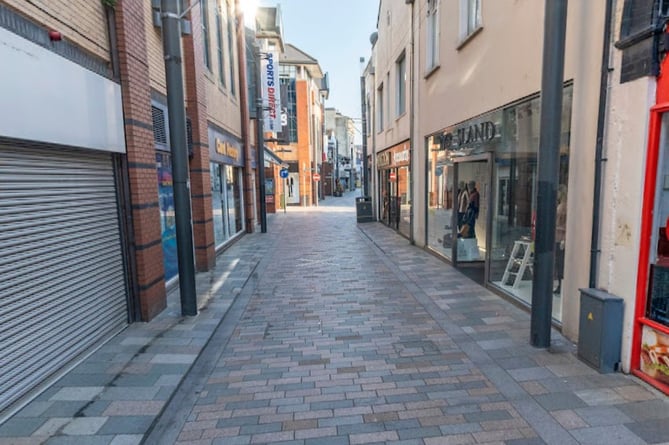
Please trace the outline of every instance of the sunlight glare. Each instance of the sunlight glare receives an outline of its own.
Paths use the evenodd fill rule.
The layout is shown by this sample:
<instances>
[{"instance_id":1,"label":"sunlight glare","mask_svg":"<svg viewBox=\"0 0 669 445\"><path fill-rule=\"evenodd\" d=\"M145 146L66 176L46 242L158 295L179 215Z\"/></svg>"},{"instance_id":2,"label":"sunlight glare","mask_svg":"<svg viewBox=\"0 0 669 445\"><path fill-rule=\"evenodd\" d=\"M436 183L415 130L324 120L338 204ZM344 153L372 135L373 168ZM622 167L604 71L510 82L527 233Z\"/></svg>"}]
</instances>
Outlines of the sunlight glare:
<instances>
[{"instance_id":1,"label":"sunlight glare","mask_svg":"<svg viewBox=\"0 0 669 445\"><path fill-rule=\"evenodd\" d=\"M258 5L258 0L240 0L242 11L244 15L244 22L246 26L255 29L255 17Z\"/></svg>"}]
</instances>

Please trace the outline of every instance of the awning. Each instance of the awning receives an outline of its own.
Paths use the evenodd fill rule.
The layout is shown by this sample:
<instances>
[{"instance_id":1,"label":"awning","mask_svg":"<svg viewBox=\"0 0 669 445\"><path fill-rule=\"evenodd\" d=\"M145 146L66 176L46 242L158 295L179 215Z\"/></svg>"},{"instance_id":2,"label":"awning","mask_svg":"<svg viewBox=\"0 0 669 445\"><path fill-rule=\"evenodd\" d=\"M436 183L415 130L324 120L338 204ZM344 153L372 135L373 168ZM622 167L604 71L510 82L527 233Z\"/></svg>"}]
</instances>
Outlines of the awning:
<instances>
[{"instance_id":1,"label":"awning","mask_svg":"<svg viewBox=\"0 0 669 445\"><path fill-rule=\"evenodd\" d=\"M265 146L264 151L264 157L266 162L274 163L275 164L280 166L285 165L285 162L275 153L267 146Z\"/></svg>"}]
</instances>

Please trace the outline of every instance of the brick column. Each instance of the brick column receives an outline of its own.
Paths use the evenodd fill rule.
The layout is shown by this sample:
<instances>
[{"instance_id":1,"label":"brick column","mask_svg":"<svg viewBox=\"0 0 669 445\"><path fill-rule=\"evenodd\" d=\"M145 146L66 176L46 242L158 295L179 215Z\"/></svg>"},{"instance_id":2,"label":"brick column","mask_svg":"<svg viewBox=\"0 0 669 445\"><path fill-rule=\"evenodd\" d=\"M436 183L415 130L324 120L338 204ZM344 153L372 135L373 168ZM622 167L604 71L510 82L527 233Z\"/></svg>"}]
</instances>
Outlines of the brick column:
<instances>
[{"instance_id":1,"label":"brick column","mask_svg":"<svg viewBox=\"0 0 669 445\"><path fill-rule=\"evenodd\" d=\"M190 16L193 33L183 37L183 53L186 108L187 114L191 121L192 131L193 155L190 160L191 201L196 265L198 271L210 270L215 264L215 243L213 225L213 218L209 156L208 129L208 118L206 102L206 80L204 74L201 16L199 12L200 6L196 6Z\"/></svg>"},{"instance_id":2,"label":"brick column","mask_svg":"<svg viewBox=\"0 0 669 445\"><path fill-rule=\"evenodd\" d=\"M253 170L251 160L255 158L258 162L257 156L252 153L251 145L249 100L255 100L248 97L246 46L246 40L243 11L239 0L235 0L234 4L234 8L236 20L235 30L237 42L238 64L238 78L240 105L241 123L241 128L244 156L243 191L245 211L245 228L247 233L253 233L255 230L254 207L254 193L260 190L259 176L254 173L264 166L257 163L255 171ZM264 141L256 141L256 152L259 147L264 147ZM261 205L258 193L258 206ZM253 187L255 178L256 188ZM258 214L260 217L260 211L258 208ZM260 88L260 84L256 87Z\"/></svg>"},{"instance_id":3,"label":"brick column","mask_svg":"<svg viewBox=\"0 0 669 445\"><path fill-rule=\"evenodd\" d=\"M128 173L130 182L130 196L133 224L133 235L140 308L142 320L149 321L166 307L166 290L165 286L157 178L150 95L150 86L146 45L144 9L142 2L134 0L120 0L116 7L116 23L127 152Z\"/></svg>"}]
</instances>

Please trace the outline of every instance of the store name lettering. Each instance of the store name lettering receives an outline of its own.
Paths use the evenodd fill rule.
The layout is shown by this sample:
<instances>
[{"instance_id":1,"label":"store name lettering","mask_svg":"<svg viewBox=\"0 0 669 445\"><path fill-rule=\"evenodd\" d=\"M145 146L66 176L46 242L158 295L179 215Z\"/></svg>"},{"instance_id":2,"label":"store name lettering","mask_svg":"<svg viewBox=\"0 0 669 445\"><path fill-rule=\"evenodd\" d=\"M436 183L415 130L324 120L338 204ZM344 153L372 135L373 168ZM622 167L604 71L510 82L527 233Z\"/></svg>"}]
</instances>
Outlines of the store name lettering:
<instances>
[{"instance_id":1,"label":"store name lettering","mask_svg":"<svg viewBox=\"0 0 669 445\"><path fill-rule=\"evenodd\" d=\"M456 129L452 132L444 133L439 136L440 144L439 150L457 149L467 145L478 144L488 142L494 139L496 135L496 127L494 123L490 121L486 121Z\"/></svg>"},{"instance_id":2,"label":"store name lettering","mask_svg":"<svg viewBox=\"0 0 669 445\"><path fill-rule=\"evenodd\" d=\"M395 163L404 162L408 162L409 160L409 151L407 150L402 150L404 151L397 152L393 154L393 162Z\"/></svg>"},{"instance_id":3,"label":"store name lettering","mask_svg":"<svg viewBox=\"0 0 669 445\"><path fill-rule=\"evenodd\" d=\"M234 146L228 142L223 141L217 138L216 141L216 153L236 159L237 159L239 155L239 151L237 147Z\"/></svg>"}]
</instances>

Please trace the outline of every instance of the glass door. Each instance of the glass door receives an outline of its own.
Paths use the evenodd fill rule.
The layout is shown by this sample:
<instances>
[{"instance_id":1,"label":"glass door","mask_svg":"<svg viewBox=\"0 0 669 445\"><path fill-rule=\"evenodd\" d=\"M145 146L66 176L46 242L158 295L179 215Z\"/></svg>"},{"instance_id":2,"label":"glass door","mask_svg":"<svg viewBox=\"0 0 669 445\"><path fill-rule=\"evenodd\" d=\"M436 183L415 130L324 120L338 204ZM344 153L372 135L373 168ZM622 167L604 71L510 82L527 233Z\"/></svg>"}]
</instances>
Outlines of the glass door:
<instances>
[{"instance_id":1,"label":"glass door","mask_svg":"<svg viewBox=\"0 0 669 445\"><path fill-rule=\"evenodd\" d=\"M453 188L459 191L455 204L455 225L457 229L457 241L453 246L453 257L457 264L462 263L481 262L485 261L488 248L489 208L490 204L491 176L489 154L458 159L454 161L455 169Z\"/></svg>"}]
</instances>

